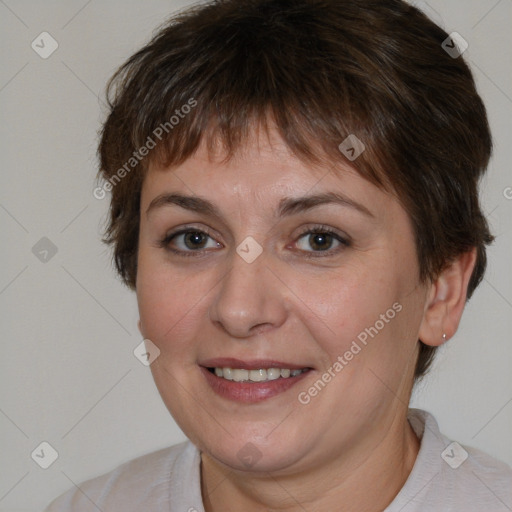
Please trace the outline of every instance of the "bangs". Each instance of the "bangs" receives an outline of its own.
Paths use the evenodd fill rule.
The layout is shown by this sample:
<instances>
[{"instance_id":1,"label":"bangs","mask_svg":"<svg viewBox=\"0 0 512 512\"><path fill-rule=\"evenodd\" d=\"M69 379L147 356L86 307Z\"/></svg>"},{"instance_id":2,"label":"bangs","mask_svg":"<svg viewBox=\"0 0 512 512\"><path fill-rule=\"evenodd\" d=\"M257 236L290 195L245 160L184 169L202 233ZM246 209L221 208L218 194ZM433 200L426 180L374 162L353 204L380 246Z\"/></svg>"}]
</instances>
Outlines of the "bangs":
<instances>
[{"instance_id":1,"label":"bangs","mask_svg":"<svg viewBox=\"0 0 512 512\"><path fill-rule=\"evenodd\" d=\"M272 30L261 9L247 19L230 22L228 15L219 30L212 32L200 26L188 27L180 23L180 16L173 18L170 30L152 40L150 44L132 57L114 76L108 86L108 97L112 112L108 123L125 124L126 140L116 142L125 159L140 148L151 147L141 166L143 172L155 161L165 166L178 165L194 154L201 144L205 144L211 154L221 151L228 160L247 143L257 127L268 133L274 127L286 145L296 157L309 164L330 165L348 164L370 181L381 186L387 181L378 162L390 160L379 149L378 135L386 137L391 127L385 112L392 103L389 98L381 97L382 110L376 90L370 91L367 74L362 73L353 55L358 52L360 60L366 58L353 39L350 51L340 48L340 34L332 32L332 42L325 36L329 34L329 23L321 24L322 35L314 33L320 29L304 9L295 12L289 7L286 13L275 14L273 21L278 29ZM365 151L355 160L348 159L339 149L340 144L351 135L364 142ZM297 39L298 23L309 37ZM363 100L371 94L373 98L372 106ZM203 24L207 18L207 13L202 12ZM116 120L116 110L122 114Z\"/></svg>"}]
</instances>

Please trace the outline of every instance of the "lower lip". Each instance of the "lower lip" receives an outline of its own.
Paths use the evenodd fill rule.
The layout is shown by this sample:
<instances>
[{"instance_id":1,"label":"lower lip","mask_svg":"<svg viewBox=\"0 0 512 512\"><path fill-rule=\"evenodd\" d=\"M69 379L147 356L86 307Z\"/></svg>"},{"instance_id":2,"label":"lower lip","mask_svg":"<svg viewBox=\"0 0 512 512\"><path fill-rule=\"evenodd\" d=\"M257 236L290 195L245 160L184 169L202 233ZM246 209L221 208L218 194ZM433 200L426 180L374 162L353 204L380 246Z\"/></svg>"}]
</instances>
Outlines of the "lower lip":
<instances>
[{"instance_id":1,"label":"lower lip","mask_svg":"<svg viewBox=\"0 0 512 512\"><path fill-rule=\"evenodd\" d=\"M307 376L311 370L302 373L294 377L282 378L264 382L237 382L228 380L217 376L204 367L200 367L202 372L213 391L223 397L237 402L246 403L256 403L271 398L288 390Z\"/></svg>"}]
</instances>

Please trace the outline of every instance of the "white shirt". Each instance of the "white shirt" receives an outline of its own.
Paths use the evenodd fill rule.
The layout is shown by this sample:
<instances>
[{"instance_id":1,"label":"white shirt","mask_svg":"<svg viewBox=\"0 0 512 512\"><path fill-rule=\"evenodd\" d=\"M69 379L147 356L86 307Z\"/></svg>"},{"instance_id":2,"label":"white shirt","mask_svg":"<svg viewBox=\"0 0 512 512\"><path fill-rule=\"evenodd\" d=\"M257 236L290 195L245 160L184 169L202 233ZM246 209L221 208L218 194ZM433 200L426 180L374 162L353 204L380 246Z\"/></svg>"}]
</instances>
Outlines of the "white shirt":
<instances>
[{"instance_id":1,"label":"white shirt","mask_svg":"<svg viewBox=\"0 0 512 512\"><path fill-rule=\"evenodd\" d=\"M417 409L409 409L408 420L421 442L420 450L412 470L403 487L393 501L383 512L512 512L512 469L507 465L476 449L453 443L440 433L437 422L430 413ZM200 471L200 452L189 440L180 444L154 452L130 461L108 473L90 480L68 491L49 505L45 512L162 512L205 512L201 496Z\"/></svg>"}]
</instances>

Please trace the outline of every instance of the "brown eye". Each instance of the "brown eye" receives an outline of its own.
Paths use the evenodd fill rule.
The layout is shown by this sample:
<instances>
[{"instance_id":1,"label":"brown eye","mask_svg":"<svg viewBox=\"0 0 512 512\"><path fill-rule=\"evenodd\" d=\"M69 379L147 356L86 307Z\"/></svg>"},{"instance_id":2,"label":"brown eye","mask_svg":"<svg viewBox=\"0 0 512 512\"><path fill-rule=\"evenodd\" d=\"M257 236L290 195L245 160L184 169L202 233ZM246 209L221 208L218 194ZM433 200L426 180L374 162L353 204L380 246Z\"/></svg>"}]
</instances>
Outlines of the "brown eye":
<instances>
[{"instance_id":1,"label":"brown eye","mask_svg":"<svg viewBox=\"0 0 512 512\"><path fill-rule=\"evenodd\" d=\"M207 233L203 231L195 229L183 229L177 232L168 234L159 244L159 246L179 255L187 256L192 255L201 255L203 249L216 248L220 248L222 245L217 242Z\"/></svg>"},{"instance_id":2,"label":"brown eye","mask_svg":"<svg viewBox=\"0 0 512 512\"><path fill-rule=\"evenodd\" d=\"M326 228L315 228L305 232L298 238L297 247L305 252L314 253L329 252L329 254L334 253L347 246L349 246L349 242L338 234Z\"/></svg>"},{"instance_id":3,"label":"brown eye","mask_svg":"<svg viewBox=\"0 0 512 512\"><path fill-rule=\"evenodd\" d=\"M331 235L324 233L315 233L309 235L308 242L313 249L322 251L330 249L334 240L334 239Z\"/></svg>"},{"instance_id":4,"label":"brown eye","mask_svg":"<svg viewBox=\"0 0 512 512\"><path fill-rule=\"evenodd\" d=\"M210 238L206 234L199 231L189 231L184 234L183 242L187 248L192 249L198 249L204 248L207 238Z\"/></svg>"}]
</instances>

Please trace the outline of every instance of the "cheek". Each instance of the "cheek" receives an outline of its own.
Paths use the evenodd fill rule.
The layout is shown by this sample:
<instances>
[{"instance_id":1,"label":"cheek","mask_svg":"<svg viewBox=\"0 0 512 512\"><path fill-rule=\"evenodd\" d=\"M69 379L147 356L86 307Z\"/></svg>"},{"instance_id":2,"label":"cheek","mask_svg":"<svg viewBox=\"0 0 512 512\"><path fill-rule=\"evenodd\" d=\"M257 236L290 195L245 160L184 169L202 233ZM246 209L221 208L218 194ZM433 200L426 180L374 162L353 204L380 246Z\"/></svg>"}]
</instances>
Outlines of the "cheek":
<instances>
[{"instance_id":1,"label":"cheek","mask_svg":"<svg viewBox=\"0 0 512 512\"><path fill-rule=\"evenodd\" d=\"M201 282L200 276L181 272L175 270L171 271L170 266L162 263L159 259L146 254L142 249L139 255L139 262L137 278L137 298L143 336L149 339L159 347L163 354L171 351L178 352L184 347L189 346L190 339L194 334L193 325L198 325L197 316L203 314L204 303L203 299L207 290Z\"/></svg>"},{"instance_id":2,"label":"cheek","mask_svg":"<svg viewBox=\"0 0 512 512\"><path fill-rule=\"evenodd\" d=\"M401 260L386 254L382 251L376 258L376 252L351 259L350 263L327 273L322 277L308 278L296 276L296 295L304 299L301 308L304 316L302 320L324 353L324 363L327 370L341 355L348 364L342 373L355 375L370 368L388 373L400 363L406 366L409 352L414 348L417 331L419 327L421 307L411 292L416 284L415 267Z\"/></svg>"},{"instance_id":3,"label":"cheek","mask_svg":"<svg viewBox=\"0 0 512 512\"><path fill-rule=\"evenodd\" d=\"M295 277L300 285L297 295L305 298L306 310L312 311L320 328L331 338L344 340L348 337L355 336L364 328L375 323L381 313L385 313L397 299L399 294L397 284L388 271L384 277L378 265L373 267L367 261L365 264L345 266L334 271L330 271L323 277L309 280L299 276Z\"/></svg>"}]
</instances>

